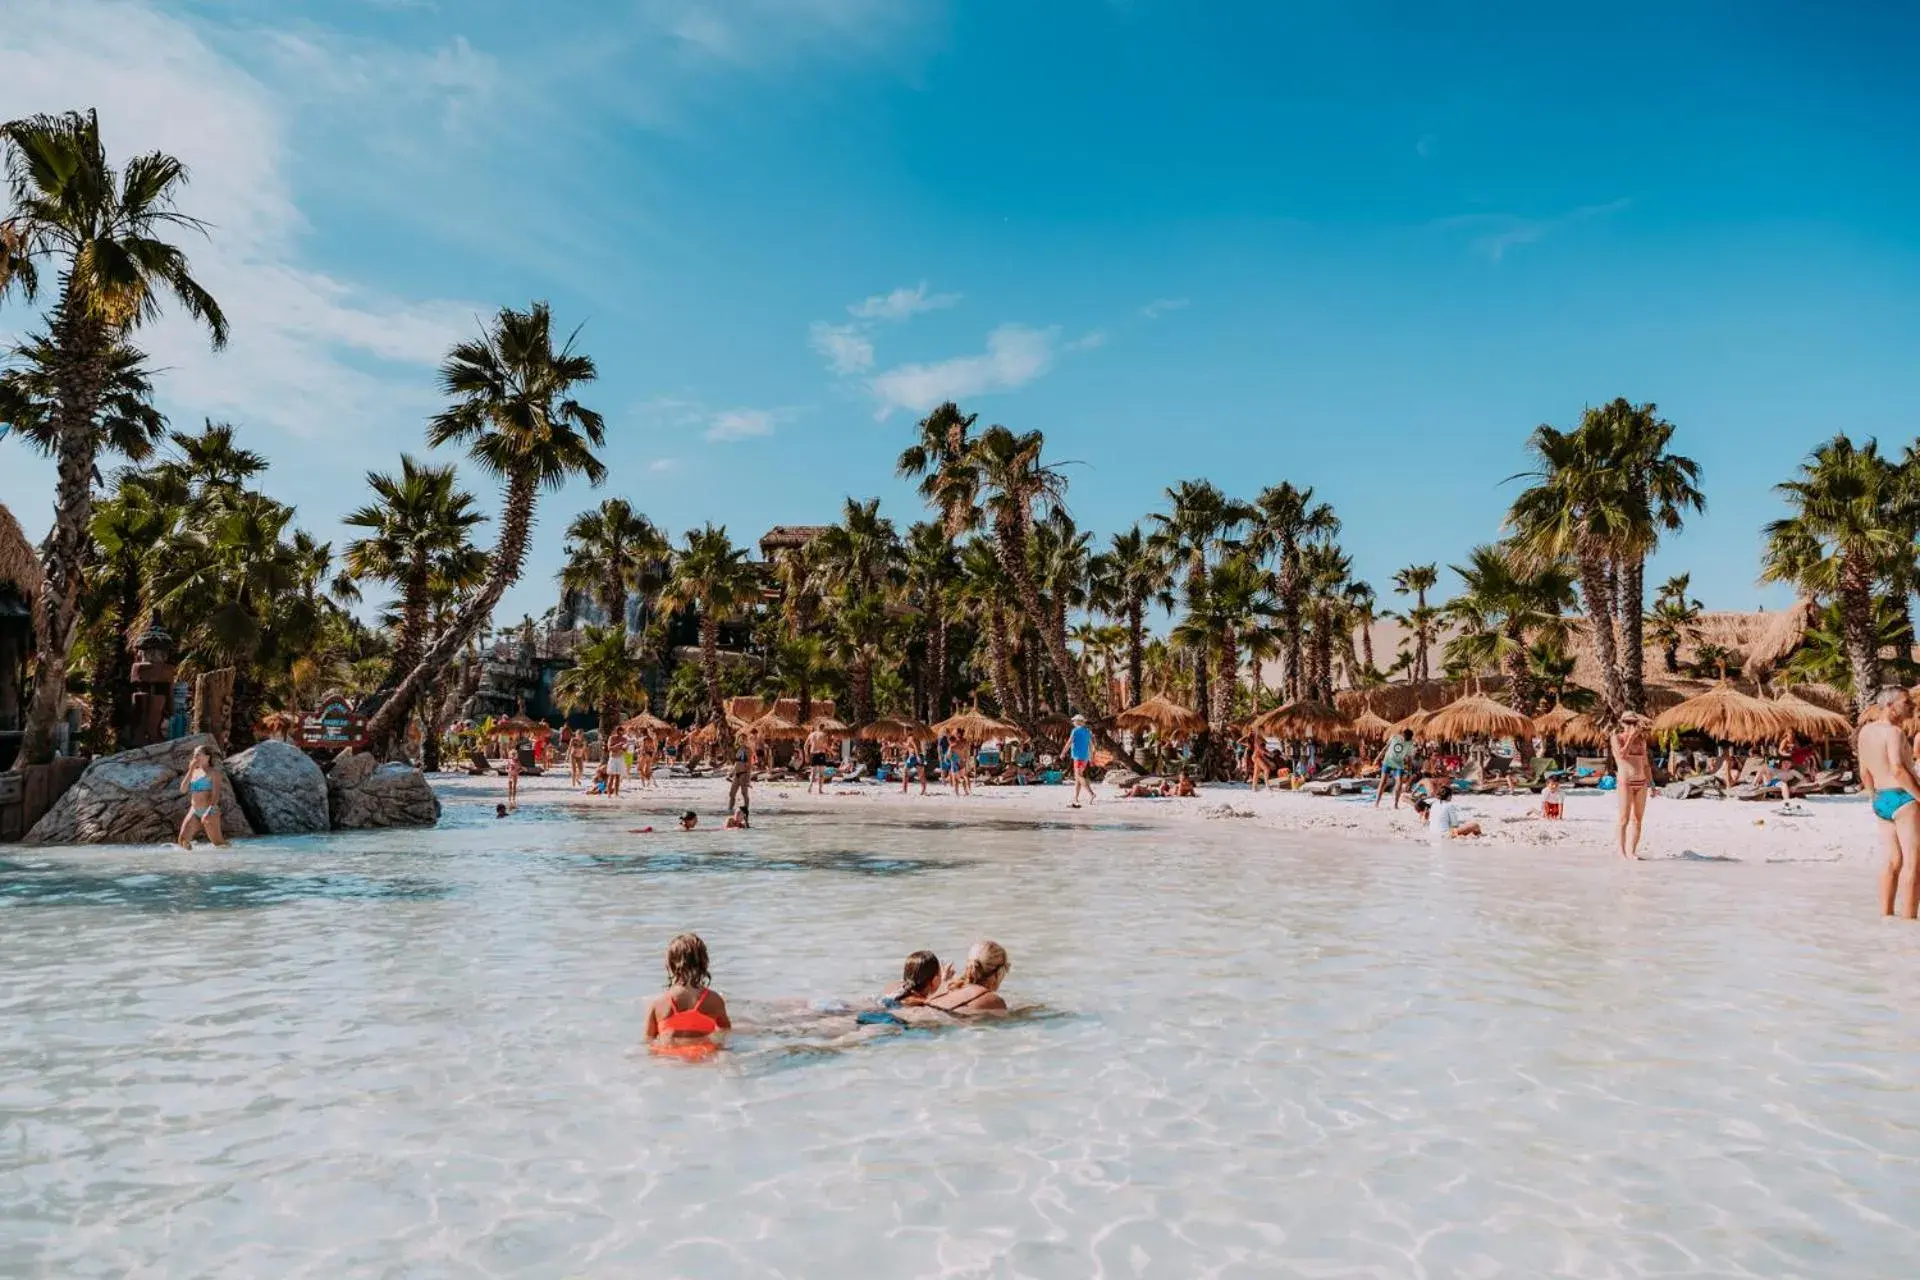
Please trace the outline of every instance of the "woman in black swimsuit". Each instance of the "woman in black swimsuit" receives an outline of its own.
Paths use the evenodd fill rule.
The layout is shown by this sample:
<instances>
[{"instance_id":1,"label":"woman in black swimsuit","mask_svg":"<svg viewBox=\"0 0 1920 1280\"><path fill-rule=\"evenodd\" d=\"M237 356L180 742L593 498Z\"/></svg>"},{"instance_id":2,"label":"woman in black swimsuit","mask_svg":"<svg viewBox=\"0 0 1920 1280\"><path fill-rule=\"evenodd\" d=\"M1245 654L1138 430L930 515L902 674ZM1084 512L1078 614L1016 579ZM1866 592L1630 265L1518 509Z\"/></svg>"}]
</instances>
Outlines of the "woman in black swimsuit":
<instances>
[{"instance_id":1,"label":"woman in black swimsuit","mask_svg":"<svg viewBox=\"0 0 1920 1280\"><path fill-rule=\"evenodd\" d=\"M928 1007L957 1015L1004 1011L1008 1006L998 991L1011 965L1006 952L997 942L986 940L975 944L969 953L964 972L949 982L941 993L926 1001Z\"/></svg>"}]
</instances>

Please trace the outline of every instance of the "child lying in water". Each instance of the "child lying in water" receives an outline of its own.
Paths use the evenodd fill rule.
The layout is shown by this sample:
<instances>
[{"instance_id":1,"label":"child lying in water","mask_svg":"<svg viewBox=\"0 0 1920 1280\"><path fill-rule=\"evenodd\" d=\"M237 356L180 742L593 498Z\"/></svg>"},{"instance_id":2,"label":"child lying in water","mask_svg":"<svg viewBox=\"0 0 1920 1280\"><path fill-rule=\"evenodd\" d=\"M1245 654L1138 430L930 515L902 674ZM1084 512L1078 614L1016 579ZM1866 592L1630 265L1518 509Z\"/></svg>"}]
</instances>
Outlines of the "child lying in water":
<instances>
[{"instance_id":1,"label":"child lying in water","mask_svg":"<svg viewBox=\"0 0 1920 1280\"><path fill-rule=\"evenodd\" d=\"M953 974L951 967L943 969L936 955L932 951L920 950L909 955L904 963L901 981L879 999L880 1009L861 1012L855 1019L859 1025L907 1025L907 1021L896 1010L925 1006L928 1001Z\"/></svg>"}]
</instances>

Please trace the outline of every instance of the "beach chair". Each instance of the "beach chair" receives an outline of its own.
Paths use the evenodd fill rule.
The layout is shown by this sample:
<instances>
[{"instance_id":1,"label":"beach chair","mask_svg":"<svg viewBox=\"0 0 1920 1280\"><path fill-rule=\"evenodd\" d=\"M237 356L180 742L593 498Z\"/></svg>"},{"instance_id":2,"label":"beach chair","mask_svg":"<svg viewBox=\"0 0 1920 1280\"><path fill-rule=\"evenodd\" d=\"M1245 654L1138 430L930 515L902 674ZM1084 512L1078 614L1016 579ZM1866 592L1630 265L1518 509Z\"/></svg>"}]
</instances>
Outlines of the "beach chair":
<instances>
[{"instance_id":1,"label":"beach chair","mask_svg":"<svg viewBox=\"0 0 1920 1280\"><path fill-rule=\"evenodd\" d=\"M854 763L843 766L830 775L827 781L832 784L852 784L861 782L866 777L867 769L865 763Z\"/></svg>"},{"instance_id":2,"label":"beach chair","mask_svg":"<svg viewBox=\"0 0 1920 1280\"><path fill-rule=\"evenodd\" d=\"M488 759L476 748L471 748L468 753L468 761L467 772L471 775L490 775L496 772Z\"/></svg>"}]
</instances>

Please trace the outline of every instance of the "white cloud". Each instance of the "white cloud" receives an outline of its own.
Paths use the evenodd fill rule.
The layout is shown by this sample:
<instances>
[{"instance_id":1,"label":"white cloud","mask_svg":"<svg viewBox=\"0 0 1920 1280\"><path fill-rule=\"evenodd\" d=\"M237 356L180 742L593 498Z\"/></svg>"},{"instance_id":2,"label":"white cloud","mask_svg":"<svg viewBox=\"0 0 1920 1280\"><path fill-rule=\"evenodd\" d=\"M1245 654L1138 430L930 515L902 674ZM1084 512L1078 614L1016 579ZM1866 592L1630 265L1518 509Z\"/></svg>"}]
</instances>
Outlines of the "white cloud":
<instances>
[{"instance_id":1,"label":"white cloud","mask_svg":"<svg viewBox=\"0 0 1920 1280\"><path fill-rule=\"evenodd\" d=\"M885 294L874 295L847 308L849 314L859 319L889 321L900 321L924 312L951 307L961 300L962 295L957 293L928 294L928 282L922 281L914 288L899 287Z\"/></svg>"},{"instance_id":2,"label":"white cloud","mask_svg":"<svg viewBox=\"0 0 1920 1280\"><path fill-rule=\"evenodd\" d=\"M280 104L264 85L212 50L189 25L140 3L107 4L100 0L9 0L11 38L0 46L0 116L95 105L110 153L117 158L156 148L181 157L192 173L180 207L210 224L207 239L185 238L194 273L223 305L233 332L228 351L212 354L203 333L174 312L136 337L163 369L162 397L186 419L206 412L297 436L324 436L336 446L380 421L414 418L434 401L431 381L416 368L389 371L364 360L428 367L474 326L472 305L398 298L303 265L300 244L307 229L288 182L289 151ZM33 321L27 311L9 309L4 322L23 327Z\"/></svg>"},{"instance_id":3,"label":"white cloud","mask_svg":"<svg viewBox=\"0 0 1920 1280\"><path fill-rule=\"evenodd\" d=\"M830 368L837 376L863 373L873 366L875 358L872 342L857 325L834 325L824 321L815 321L810 330L810 342L814 349L828 359Z\"/></svg>"},{"instance_id":4,"label":"white cloud","mask_svg":"<svg viewBox=\"0 0 1920 1280\"><path fill-rule=\"evenodd\" d=\"M1063 350L1070 352L1077 352L1097 349L1103 346L1107 340L1107 335L1104 331L1094 330L1068 342L1064 345Z\"/></svg>"},{"instance_id":5,"label":"white cloud","mask_svg":"<svg viewBox=\"0 0 1920 1280\"><path fill-rule=\"evenodd\" d=\"M1563 214L1543 217L1534 217L1503 213L1481 213L1457 215L1440 219L1429 225L1441 230L1467 232L1472 234L1471 245L1475 252L1496 263L1502 261L1509 250L1541 241L1549 235L1580 223L1608 217L1622 212L1631 206L1631 200L1623 198L1607 202L1577 207Z\"/></svg>"},{"instance_id":6,"label":"white cloud","mask_svg":"<svg viewBox=\"0 0 1920 1280\"><path fill-rule=\"evenodd\" d=\"M1005 324L988 334L984 353L929 363L905 364L877 373L867 383L877 402L876 418L884 419L898 408L921 413L946 400L960 400L986 393L1010 391L1025 386L1047 372L1054 360L1058 329L1035 329L1024 325Z\"/></svg>"},{"instance_id":7,"label":"white cloud","mask_svg":"<svg viewBox=\"0 0 1920 1280\"><path fill-rule=\"evenodd\" d=\"M718 411L711 416L704 437L710 441L730 441L771 435L778 423L790 415L790 411L785 409L734 408Z\"/></svg>"},{"instance_id":8,"label":"white cloud","mask_svg":"<svg viewBox=\"0 0 1920 1280\"><path fill-rule=\"evenodd\" d=\"M1140 315L1149 320L1155 320L1168 313L1186 308L1190 305L1188 298L1159 298L1140 308Z\"/></svg>"},{"instance_id":9,"label":"white cloud","mask_svg":"<svg viewBox=\"0 0 1920 1280\"><path fill-rule=\"evenodd\" d=\"M662 473L674 470L678 465L678 459L666 457L655 459L648 464L648 470L655 473Z\"/></svg>"}]
</instances>

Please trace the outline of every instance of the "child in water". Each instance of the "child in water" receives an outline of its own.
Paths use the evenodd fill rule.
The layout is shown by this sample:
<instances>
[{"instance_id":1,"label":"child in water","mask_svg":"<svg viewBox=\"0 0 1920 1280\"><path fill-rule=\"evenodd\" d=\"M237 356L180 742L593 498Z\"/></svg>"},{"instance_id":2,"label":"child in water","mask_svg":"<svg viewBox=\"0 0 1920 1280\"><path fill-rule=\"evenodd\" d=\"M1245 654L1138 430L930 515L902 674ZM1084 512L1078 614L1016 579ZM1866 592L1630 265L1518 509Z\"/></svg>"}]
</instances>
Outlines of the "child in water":
<instances>
[{"instance_id":1,"label":"child in water","mask_svg":"<svg viewBox=\"0 0 1920 1280\"><path fill-rule=\"evenodd\" d=\"M644 1037L648 1042L685 1043L710 1043L713 1036L732 1027L723 998L711 990L707 946L697 934L687 933L672 939L666 954L668 987L649 1007Z\"/></svg>"},{"instance_id":2,"label":"child in water","mask_svg":"<svg viewBox=\"0 0 1920 1280\"><path fill-rule=\"evenodd\" d=\"M862 1012L855 1017L859 1025L908 1025L895 1011L903 1008L924 1006L954 974L950 966L943 969L936 955L931 951L921 950L908 955L903 967L902 979L879 999L880 1009Z\"/></svg>"}]
</instances>

